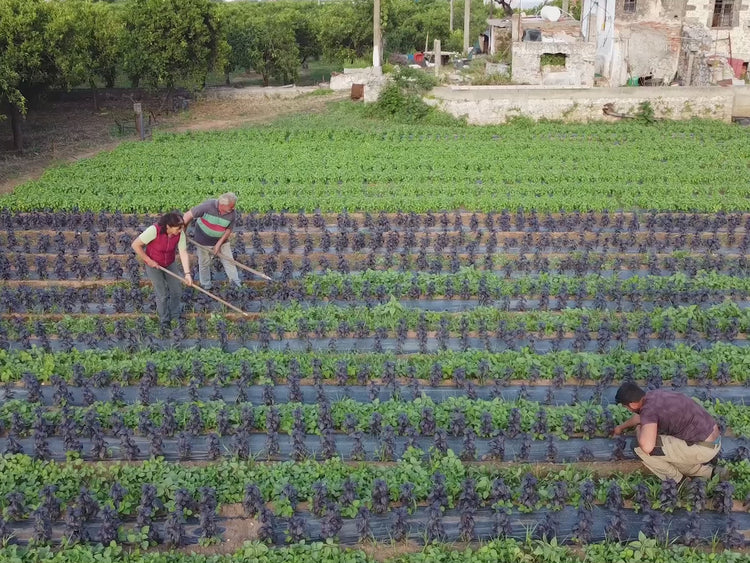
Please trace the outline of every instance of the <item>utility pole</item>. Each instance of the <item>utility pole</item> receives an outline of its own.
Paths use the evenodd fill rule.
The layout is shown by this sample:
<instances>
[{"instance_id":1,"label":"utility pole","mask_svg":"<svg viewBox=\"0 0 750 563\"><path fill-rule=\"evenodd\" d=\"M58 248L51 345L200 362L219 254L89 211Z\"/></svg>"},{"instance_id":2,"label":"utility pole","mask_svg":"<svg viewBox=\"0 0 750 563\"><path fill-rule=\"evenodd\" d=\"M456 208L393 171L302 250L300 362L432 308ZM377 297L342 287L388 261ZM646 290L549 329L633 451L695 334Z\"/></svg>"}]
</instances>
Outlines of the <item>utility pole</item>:
<instances>
[{"instance_id":1,"label":"utility pole","mask_svg":"<svg viewBox=\"0 0 750 563\"><path fill-rule=\"evenodd\" d=\"M373 67L378 68L382 67L382 60L381 45L382 43L380 21L380 0L374 0L373 29Z\"/></svg>"},{"instance_id":2,"label":"utility pole","mask_svg":"<svg viewBox=\"0 0 750 563\"><path fill-rule=\"evenodd\" d=\"M434 41L434 46L433 50L434 56L434 68L435 76L439 77L441 70L442 64L441 41L442 40L436 39Z\"/></svg>"},{"instance_id":3,"label":"utility pole","mask_svg":"<svg viewBox=\"0 0 750 563\"><path fill-rule=\"evenodd\" d=\"M464 0L464 37L463 50L464 54L468 54L470 42L470 16L471 0Z\"/></svg>"}]
</instances>

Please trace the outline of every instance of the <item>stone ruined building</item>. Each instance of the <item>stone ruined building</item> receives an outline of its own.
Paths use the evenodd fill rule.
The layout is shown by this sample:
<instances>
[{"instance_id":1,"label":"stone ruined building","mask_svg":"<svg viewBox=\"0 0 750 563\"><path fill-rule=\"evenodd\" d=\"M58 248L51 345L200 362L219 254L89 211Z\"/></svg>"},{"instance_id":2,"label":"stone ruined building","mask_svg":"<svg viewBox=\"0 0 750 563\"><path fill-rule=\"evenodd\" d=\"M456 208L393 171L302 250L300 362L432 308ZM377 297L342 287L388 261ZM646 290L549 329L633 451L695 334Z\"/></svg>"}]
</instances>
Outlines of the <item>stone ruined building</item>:
<instances>
[{"instance_id":1,"label":"stone ruined building","mask_svg":"<svg viewBox=\"0 0 750 563\"><path fill-rule=\"evenodd\" d=\"M517 83L556 86L586 87L596 85L620 86L637 83L649 85L678 84L693 86L705 86L718 83L728 84L745 73L750 56L750 0L583 0L580 22L565 15L555 22L513 14L512 20L490 20L490 53L501 54L509 44L512 52L512 80Z\"/></svg>"},{"instance_id":2,"label":"stone ruined building","mask_svg":"<svg viewBox=\"0 0 750 563\"><path fill-rule=\"evenodd\" d=\"M548 21L540 17L523 17L515 13L510 20L502 24L496 20L490 20L490 48L499 54L510 46L512 80L517 83L557 87L564 86L589 87L594 85L595 43L582 40L580 22L569 17L554 21Z\"/></svg>"},{"instance_id":3,"label":"stone ruined building","mask_svg":"<svg viewBox=\"0 0 750 563\"><path fill-rule=\"evenodd\" d=\"M584 0L581 25L583 35L594 36L597 46L596 71L615 85L624 85L629 77L641 78L648 77L656 84L671 83L675 80L684 85L703 86L716 83L742 74L750 57L750 3L746 0L607 0Z\"/></svg>"}]
</instances>

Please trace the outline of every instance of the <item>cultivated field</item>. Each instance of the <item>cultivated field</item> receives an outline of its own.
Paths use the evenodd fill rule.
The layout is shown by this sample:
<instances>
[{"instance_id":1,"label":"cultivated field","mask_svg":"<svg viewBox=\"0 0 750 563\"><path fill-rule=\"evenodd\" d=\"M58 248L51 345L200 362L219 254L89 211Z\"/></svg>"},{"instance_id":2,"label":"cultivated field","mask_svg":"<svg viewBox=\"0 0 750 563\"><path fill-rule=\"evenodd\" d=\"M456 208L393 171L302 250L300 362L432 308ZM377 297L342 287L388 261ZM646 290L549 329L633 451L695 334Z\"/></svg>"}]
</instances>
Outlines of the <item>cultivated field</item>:
<instances>
[{"instance_id":1,"label":"cultivated field","mask_svg":"<svg viewBox=\"0 0 750 563\"><path fill-rule=\"evenodd\" d=\"M287 118L270 125L220 132L157 135L152 142L124 144L111 152L49 171L0 200L0 447L1 559L17 561L180 561L276 561L630 561L747 561L750 526L750 379L748 250L750 246L750 142L746 129L709 122L598 125L516 124L491 128L406 126L360 121L340 105L325 115ZM241 316L195 290L184 291L184 318L169 331L159 330L151 287L129 244L161 211L186 208L227 191L237 192L242 218L231 240L236 259L274 279L270 283L246 273L242 289L229 287L217 262L218 295L247 313ZM725 433L720 463L730 470L730 480L661 481L641 470L629 437L612 437L612 430L630 414L613 403L616 386L626 380L687 393L716 416Z\"/></svg>"}]
</instances>

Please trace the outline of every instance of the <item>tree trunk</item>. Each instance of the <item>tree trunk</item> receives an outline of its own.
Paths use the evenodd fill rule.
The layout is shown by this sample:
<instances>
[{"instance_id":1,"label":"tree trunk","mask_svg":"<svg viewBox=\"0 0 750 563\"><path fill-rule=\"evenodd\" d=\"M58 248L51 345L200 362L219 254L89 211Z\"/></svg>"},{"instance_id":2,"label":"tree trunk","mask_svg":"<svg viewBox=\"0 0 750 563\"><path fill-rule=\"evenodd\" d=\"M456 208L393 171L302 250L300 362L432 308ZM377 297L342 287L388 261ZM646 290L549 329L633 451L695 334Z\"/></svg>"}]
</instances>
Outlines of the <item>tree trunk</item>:
<instances>
[{"instance_id":1,"label":"tree trunk","mask_svg":"<svg viewBox=\"0 0 750 563\"><path fill-rule=\"evenodd\" d=\"M11 103L10 106L10 114L11 126L13 134L14 147L19 153L23 152L23 120L25 119L20 109L16 105Z\"/></svg>"},{"instance_id":2,"label":"tree trunk","mask_svg":"<svg viewBox=\"0 0 750 563\"><path fill-rule=\"evenodd\" d=\"M99 111L99 106L98 102L97 89L95 84L92 79L92 81L90 81L90 86L92 93L92 97L93 101L94 111L97 112Z\"/></svg>"},{"instance_id":3,"label":"tree trunk","mask_svg":"<svg viewBox=\"0 0 750 563\"><path fill-rule=\"evenodd\" d=\"M159 113L162 111L166 110L167 113L169 113L171 109L171 103L173 91L173 86L169 86L167 92L164 98L163 98L157 111Z\"/></svg>"}]
</instances>

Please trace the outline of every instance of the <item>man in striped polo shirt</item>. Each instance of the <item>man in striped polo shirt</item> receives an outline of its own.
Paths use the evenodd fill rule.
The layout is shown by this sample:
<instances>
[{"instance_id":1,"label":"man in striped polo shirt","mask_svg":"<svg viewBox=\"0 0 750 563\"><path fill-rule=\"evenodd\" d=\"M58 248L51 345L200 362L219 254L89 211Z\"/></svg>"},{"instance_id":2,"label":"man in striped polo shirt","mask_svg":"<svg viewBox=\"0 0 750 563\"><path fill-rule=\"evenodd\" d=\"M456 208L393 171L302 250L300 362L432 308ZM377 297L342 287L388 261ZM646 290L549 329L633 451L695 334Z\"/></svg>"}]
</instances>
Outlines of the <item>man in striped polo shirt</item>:
<instances>
[{"instance_id":1,"label":"man in striped polo shirt","mask_svg":"<svg viewBox=\"0 0 750 563\"><path fill-rule=\"evenodd\" d=\"M197 248L200 286L206 289L211 289L211 256L219 256L229 281L237 288L241 285L237 268L231 261L233 257L228 239L231 233L236 217L235 207L238 196L230 192L222 195L217 199L209 199L194 207L184 214L183 220L186 228L191 221L195 220L196 224L194 239L196 243L206 248Z\"/></svg>"}]
</instances>

